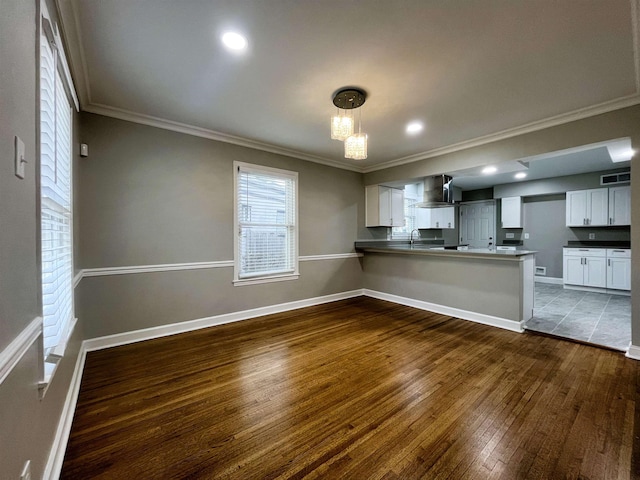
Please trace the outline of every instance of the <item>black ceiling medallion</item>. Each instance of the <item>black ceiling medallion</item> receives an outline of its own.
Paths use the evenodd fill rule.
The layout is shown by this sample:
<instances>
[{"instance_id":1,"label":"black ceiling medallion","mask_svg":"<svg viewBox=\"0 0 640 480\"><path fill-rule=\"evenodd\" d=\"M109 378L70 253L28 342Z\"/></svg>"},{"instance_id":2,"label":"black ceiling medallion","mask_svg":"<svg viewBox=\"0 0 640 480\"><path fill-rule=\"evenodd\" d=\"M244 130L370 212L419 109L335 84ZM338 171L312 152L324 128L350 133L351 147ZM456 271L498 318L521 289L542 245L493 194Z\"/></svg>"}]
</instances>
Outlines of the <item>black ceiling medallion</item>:
<instances>
[{"instance_id":1,"label":"black ceiling medallion","mask_svg":"<svg viewBox=\"0 0 640 480\"><path fill-rule=\"evenodd\" d=\"M357 108L363 105L366 99L366 91L356 88L345 88L335 92L333 99L333 103L337 108L348 110Z\"/></svg>"}]
</instances>

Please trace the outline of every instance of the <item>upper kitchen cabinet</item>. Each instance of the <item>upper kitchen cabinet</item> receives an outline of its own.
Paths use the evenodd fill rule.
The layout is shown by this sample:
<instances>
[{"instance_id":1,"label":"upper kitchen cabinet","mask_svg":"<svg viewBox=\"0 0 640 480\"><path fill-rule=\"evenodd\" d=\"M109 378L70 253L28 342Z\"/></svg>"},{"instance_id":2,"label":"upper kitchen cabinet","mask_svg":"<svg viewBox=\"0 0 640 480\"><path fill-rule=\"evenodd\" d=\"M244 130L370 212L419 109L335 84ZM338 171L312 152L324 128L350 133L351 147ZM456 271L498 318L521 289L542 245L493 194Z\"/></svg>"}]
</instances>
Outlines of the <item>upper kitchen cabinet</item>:
<instances>
[{"instance_id":1,"label":"upper kitchen cabinet","mask_svg":"<svg viewBox=\"0 0 640 480\"><path fill-rule=\"evenodd\" d=\"M609 187L608 203L609 219L609 225L630 225L631 221L631 196L630 186Z\"/></svg>"},{"instance_id":2,"label":"upper kitchen cabinet","mask_svg":"<svg viewBox=\"0 0 640 480\"><path fill-rule=\"evenodd\" d=\"M381 185L372 185L366 187L365 193L366 197L366 227L377 227L381 226L390 227L399 227L404 226L404 191L401 189L393 188Z\"/></svg>"},{"instance_id":3,"label":"upper kitchen cabinet","mask_svg":"<svg viewBox=\"0 0 640 480\"><path fill-rule=\"evenodd\" d=\"M416 227L420 229L455 229L455 207L439 207L437 208L416 208L417 212Z\"/></svg>"},{"instance_id":4,"label":"upper kitchen cabinet","mask_svg":"<svg viewBox=\"0 0 640 480\"><path fill-rule=\"evenodd\" d=\"M506 197L501 199L501 218L502 228L523 228L522 221L522 205L521 196L516 197Z\"/></svg>"},{"instance_id":5,"label":"upper kitchen cabinet","mask_svg":"<svg viewBox=\"0 0 640 480\"><path fill-rule=\"evenodd\" d=\"M575 191L570 191L566 193L566 226L572 227L593 226L605 226L609 224L609 212L608 208L609 196L609 188L600 188L594 189Z\"/></svg>"}]
</instances>

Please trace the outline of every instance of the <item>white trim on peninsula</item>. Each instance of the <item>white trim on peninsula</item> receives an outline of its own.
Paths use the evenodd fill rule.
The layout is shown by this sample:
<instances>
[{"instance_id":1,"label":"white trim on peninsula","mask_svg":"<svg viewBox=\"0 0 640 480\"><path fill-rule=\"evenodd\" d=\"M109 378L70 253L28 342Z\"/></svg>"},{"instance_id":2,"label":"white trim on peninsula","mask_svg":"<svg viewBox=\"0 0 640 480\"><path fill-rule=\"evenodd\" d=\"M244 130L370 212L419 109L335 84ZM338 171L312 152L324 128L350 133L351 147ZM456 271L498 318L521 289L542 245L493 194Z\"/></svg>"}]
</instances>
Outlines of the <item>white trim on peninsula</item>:
<instances>
[{"instance_id":1,"label":"white trim on peninsula","mask_svg":"<svg viewBox=\"0 0 640 480\"><path fill-rule=\"evenodd\" d=\"M20 361L26 352L42 333L42 317L36 317L16 336L10 344L6 346L0 354L0 383L1 385L11 372Z\"/></svg>"},{"instance_id":2,"label":"white trim on peninsula","mask_svg":"<svg viewBox=\"0 0 640 480\"><path fill-rule=\"evenodd\" d=\"M636 360L640 360L640 346L635 346L637 345L630 344L625 354L626 357Z\"/></svg>"},{"instance_id":3,"label":"white trim on peninsula","mask_svg":"<svg viewBox=\"0 0 640 480\"><path fill-rule=\"evenodd\" d=\"M522 322L493 316L432 303L368 289L363 289L363 294L370 297L433 312L475 322L490 326L497 327L519 333L524 332Z\"/></svg>"}]
</instances>

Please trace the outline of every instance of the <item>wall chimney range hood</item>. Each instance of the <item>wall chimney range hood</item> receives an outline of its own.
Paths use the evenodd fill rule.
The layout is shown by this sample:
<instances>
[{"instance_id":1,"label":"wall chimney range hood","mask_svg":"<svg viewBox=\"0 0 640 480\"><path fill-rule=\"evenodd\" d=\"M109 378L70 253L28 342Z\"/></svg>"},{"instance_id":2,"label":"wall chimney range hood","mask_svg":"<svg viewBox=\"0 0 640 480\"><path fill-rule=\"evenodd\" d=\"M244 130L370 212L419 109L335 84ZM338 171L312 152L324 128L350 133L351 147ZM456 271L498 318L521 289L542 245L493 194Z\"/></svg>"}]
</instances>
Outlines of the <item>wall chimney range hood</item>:
<instances>
[{"instance_id":1,"label":"wall chimney range hood","mask_svg":"<svg viewBox=\"0 0 640 480\"><path fill-rule=\"evenodd\" d=\"M414 207L423 208L432 208L452 206L454 203L452 185L453 177L446 175L439 175L424 178L424 194L423 201L413 205Z\"/></svg>"}]
</instances>

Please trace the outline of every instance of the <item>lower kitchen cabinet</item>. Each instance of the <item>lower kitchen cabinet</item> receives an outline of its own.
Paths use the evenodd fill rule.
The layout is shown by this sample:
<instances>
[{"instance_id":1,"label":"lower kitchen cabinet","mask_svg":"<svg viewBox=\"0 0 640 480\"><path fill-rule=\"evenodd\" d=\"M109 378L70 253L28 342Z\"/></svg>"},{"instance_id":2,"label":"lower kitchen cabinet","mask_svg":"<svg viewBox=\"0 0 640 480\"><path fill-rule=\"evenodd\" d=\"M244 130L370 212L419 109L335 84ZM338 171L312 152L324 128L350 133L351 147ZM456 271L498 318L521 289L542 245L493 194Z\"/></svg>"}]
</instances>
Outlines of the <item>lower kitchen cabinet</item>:
<instances>
[{"instance_id":1,"label":"lower kitchen cabinet","mask_svg":"<svg viewBox=\"0 0 640 480\"><path fill-rule=\"evenodd\" d=\"M630 274L631 266L630 249L578 248L565 248L563 254L563 283L567 285L624 290L630 290Z\"/></svg>"},{"instance_id":2,"label":"lower kitchen cabinet","mask_svg":"<svg viewBox=\"0 0 640 480\"><path fill-rule=\"evenodd\" d=\"M607 249L607 288L622 290L631 290L631 265L630 250L626 249Z\"/></svg>"},{"instance_id":3,"label":"lower kitchen cabinet","mask_svg":"<svg viewBox=\"0 0 640 480\"><path fill-rule=\"evenodd\" d=\"M564 260L563 279L565 284L603 288L606 288L606 250L602 249L570 249L568 248L564 250Z\"/></svg>"}]
</instances>

